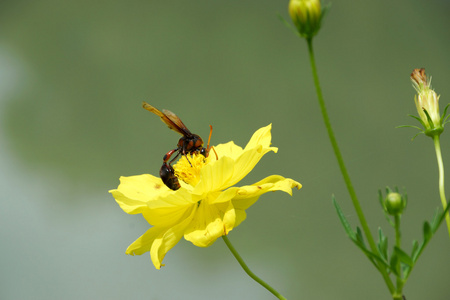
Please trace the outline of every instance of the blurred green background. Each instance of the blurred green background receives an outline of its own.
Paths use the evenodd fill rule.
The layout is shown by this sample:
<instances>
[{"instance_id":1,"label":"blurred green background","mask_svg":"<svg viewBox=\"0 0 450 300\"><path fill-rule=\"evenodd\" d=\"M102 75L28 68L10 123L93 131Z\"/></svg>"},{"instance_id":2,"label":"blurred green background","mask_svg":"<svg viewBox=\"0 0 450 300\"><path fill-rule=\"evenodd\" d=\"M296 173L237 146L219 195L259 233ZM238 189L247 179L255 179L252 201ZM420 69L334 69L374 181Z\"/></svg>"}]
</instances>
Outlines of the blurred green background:
<instances>
[{"instance_id":1,"label":"blurred green background","mask_svg":"<svg viewBox=\"0 0 450 300\"><path fill-rule=\"evenodd\" d=\"M155 270L148 255L133 257L124 254L126 247L149 228L143 217L124 214L107 190L117 187L119 175L158 174L163 154L174 147L179 136L140 106L144 100L159 108L167 108L179 115L192 131L206 138L210 124L214 126L212 144L233 140L243 147L255 130L272 122L273 145L279 147L279 154L268 154L243 182L251 183L274 173L299 180L304 186L291 197L282 193L266 194L248 212L248 219L228 236L252 269L289 299L391 299L380 275L346 236L330 200L333 193L355 227L357 222L322 123L311 78L306 44L279 20L277 13L288 19L287 1L85 1L18 1L0 1L0 173L2 190L0 216L0 299L274 299L270 294L245 275L220 239L209 248L198 248L183 240L165 257L166 268ZM403 240L406 246L413 238L421 239L422 221L430 218L440 204L437 187L437 167L431 140L421 135L411 143L414 129L394 129L398 125L415 123L407 114L416 114L409 75L414 68L425 67L441 100L441 110L450 100L449 74L450 66L450 2L444 0L335 1L314 44L323 91L340 146L373 232L380 226L391 233L378 204L377 191L387 185L407 188L410 202L403 220ZM444 225L425 251L404 290L408 300L449 298L450 242ZM442 141L444 160L450 173L449 133L443 132Z\"/></svg>"}]
</instances>

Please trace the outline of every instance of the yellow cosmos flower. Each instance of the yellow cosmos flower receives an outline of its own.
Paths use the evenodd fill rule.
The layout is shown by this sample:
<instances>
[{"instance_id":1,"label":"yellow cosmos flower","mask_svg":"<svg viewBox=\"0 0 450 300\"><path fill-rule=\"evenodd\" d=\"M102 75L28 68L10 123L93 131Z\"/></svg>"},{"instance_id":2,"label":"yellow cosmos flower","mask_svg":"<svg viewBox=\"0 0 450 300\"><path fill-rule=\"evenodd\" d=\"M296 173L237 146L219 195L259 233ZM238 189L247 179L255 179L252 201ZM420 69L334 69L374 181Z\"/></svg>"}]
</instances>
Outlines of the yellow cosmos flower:
<instances>
[{"instance_id":1,"label":"yellow cosmos flower","mask_svg":"<svg viewBox=\"0 0 450 300\"><path fill-rule=\"evenodd\" d=\"M174 167L176 174L180 180L181 188L175 191L171 190L164 185L160 178L146 174L120 178L120 184L118 188L110 191L122 209L129 214L142 214L152 227L128 247L126 254L139 255L149 251L155 268L160 269L164 257L169 250L176 245L182 237L200 247L210 246L218 238L227 234L245 220L246 214L245 210L255 203L261 195L267 192L280 190L292 195L292 188L301 188L301 184L293 180L276 175L269 176L254 184L240 187L233 186L246 176L266 153L270 151L277 152L277 148L271 146L271 124L256 131L244 149L231 142L213 147L217 155L212 151L207 159L202 154L189 156L189 162L183 156Z\"/></svg>"}]
</instances>

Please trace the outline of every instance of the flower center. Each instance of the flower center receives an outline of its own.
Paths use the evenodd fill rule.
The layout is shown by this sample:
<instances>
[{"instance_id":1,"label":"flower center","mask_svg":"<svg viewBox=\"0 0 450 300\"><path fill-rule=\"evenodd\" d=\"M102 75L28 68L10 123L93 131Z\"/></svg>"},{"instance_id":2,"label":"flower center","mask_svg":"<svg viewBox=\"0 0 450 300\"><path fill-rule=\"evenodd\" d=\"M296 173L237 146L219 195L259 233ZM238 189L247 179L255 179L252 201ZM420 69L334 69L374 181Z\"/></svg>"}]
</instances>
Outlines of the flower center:
<instances>
[{"instance_id":1,"label":"flower center","mask_svg":"<svg viewBox=\"0 0 450 300\"><path fill-rule=\"evenodd\" d=\"M186 183L192 186L196 186L200 179L200 172L202 168L206 163L206 158L201 154L196 153L191 155L185 156L183 155L174 166L175 173L177 177Z\"/></svg>"}]
</instances>

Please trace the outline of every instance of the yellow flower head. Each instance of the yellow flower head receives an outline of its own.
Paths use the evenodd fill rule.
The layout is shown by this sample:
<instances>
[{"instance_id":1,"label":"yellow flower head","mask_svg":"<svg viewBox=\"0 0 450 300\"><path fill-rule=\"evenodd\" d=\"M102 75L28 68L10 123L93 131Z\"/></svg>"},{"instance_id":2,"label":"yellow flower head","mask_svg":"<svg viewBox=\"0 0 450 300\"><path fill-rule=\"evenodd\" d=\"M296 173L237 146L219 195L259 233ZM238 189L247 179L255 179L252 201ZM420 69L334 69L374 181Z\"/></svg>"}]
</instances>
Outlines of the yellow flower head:
<instances>
[{"instance_id":1,"label":"yellow flower head","mask_svg":"<svg viewBox=\"0 0 450 300\"><path fill-rule=\"evenodd\" d=\"M174 191L165 186L159 177L146 174L127 177L121 177L118 188L110 191L122 209L128 214L142 214L152 227L128 247L126 254L139 255L149 251L155 268L160 269L164 257L169 250L176 245L182 237L200 247L210 246L218 238L227 234L245 220L246 214L245 210L255 203L261 195L267 192L280 190L292 195L292 188L301 188L301 184L293 180L277 175L272 175L254 184L240 187L233 187L255 167L264 154L270 151L277 152L277 148L271 146L271 124L256 131L244 149L231 142L214 147L217 157L212 151L206 160L202 155L190 155L188 163L185 156L174 166L175 172L180 180L181 188Z\"/></svg>"}]
</instances>

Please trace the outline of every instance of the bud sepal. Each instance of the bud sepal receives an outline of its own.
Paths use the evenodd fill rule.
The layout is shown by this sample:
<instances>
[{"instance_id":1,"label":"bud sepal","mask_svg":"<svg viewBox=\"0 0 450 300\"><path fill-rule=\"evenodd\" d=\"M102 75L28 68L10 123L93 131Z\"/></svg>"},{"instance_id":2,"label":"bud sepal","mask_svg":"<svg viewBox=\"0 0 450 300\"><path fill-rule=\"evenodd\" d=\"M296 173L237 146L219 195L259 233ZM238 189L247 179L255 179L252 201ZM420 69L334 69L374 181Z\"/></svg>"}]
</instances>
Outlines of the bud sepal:
<instances>
[{"instance_id":1,"label":"bud sepal","mask_svg":"<svg viewBox=\"0 0 450 300\"><path fill-rule=\"evenodd\" d=\"M407 196L406 191L404 194L400 194L397 187L393 190L387 186L386 191L386 196L383 198L381 191L379 191L379 201L382 206L388 220L390 219L389 216L396 216L401 215L406 207L407 203ZM390 221L391 225L392 225L391 221Z\"/></svg>"}]
</instances>

